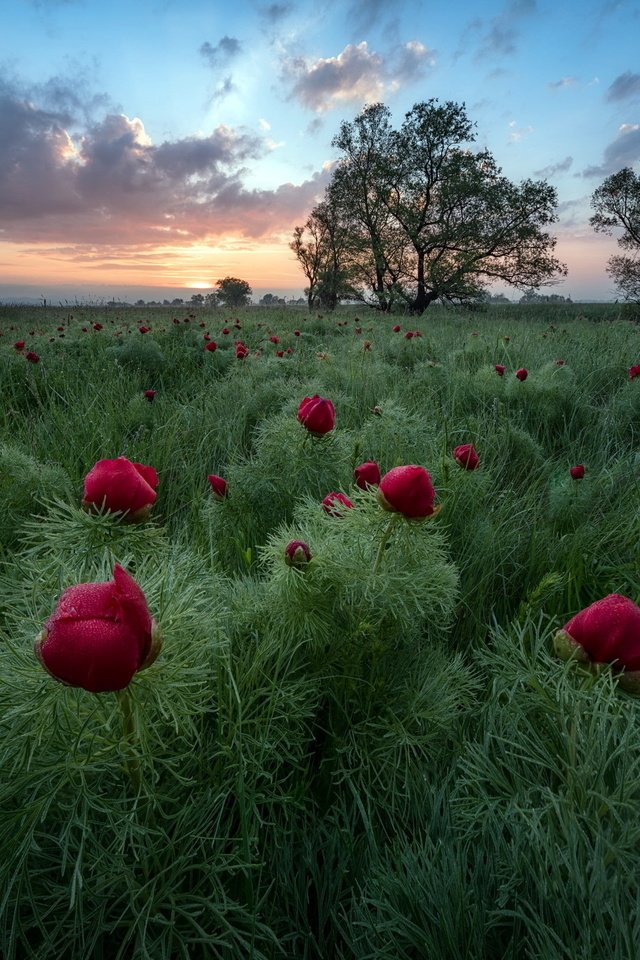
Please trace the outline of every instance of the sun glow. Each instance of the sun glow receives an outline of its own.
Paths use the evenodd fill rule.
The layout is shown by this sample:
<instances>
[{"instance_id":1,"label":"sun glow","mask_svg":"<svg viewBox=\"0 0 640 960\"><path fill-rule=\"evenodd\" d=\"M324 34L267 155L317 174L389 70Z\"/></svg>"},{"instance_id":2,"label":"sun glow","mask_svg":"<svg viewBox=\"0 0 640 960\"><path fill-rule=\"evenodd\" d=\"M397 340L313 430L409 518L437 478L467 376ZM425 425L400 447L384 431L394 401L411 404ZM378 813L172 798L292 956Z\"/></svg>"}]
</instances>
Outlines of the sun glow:
<instances>
[{"instance_id":1,"label":"sun glow","mask_svg":"<svg viewBox=\"0 0 640 960\"><path fill-rule=\"evenodd\" d=\"M198 280L185 284L185 287L189 289L212 289L212 283L208 281Z\"/></svg>"}]
</instances>

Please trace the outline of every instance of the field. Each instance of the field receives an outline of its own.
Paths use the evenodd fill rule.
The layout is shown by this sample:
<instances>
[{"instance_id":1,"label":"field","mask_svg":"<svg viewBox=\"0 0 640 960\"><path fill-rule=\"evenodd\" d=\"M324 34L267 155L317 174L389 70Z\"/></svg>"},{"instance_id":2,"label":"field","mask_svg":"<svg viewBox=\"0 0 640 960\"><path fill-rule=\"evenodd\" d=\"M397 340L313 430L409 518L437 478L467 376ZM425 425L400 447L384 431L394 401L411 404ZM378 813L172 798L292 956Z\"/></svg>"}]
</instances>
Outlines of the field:
<instances>
[{"instance_id":1,"label":"field","mask_svg":"<svg viewBox=\"0 0 640 960\"><path fill-rule=\"evenodd\" d=\"M622 690L609 667L594 671L554 655L553 636L578 611L613 592L640 602L640 379L628 373L640 360L640 329L614 306L498 307L475 313L430 308L422 317L390 317L352 309L321 317L296 308L181 313L113 308L0 309L0 955L7 960L206 960L211 957L388 960L630 960L640 944L640 699ZM133 713L123 721L121 697L57 684L34 657L33 642L67 586L111 579L115 562L137 579L165 638L161 654L129 687ZM97 461L122 456L158 470L157 501L145 523L82 510L83 479ZM353 486L353 468L372 459L384 473L399 465L422 465L431 475L440 511L424 520L390 522L374 492ZM296 419L300 401L318 394L335 404L335 429L318 438ZM285 564L285 546L294 539L306 542L313 558L299 569ZM473 442L481 466L467 471L451 455L456 446ZM355 506L333 517L320 502L331 491L343 492ZM227 496L216 498L207 479L212 473L227 480ZM235 340L249 350L237 359Z\"/></svg>"}]
</instances>

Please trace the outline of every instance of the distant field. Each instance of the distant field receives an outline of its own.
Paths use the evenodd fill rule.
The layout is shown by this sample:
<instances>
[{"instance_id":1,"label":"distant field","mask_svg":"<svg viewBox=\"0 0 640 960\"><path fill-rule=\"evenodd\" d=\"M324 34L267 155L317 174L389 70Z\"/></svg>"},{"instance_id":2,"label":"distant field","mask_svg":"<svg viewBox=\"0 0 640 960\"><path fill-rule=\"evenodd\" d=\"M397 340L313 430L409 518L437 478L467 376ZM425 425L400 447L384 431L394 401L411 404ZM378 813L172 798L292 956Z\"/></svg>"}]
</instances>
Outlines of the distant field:
<instances>
[{"instance_id":1,"label":"distant field","mask_svg":"<svg viewBox=\"0 0 640 960\"><path fill-rule=\"evenodd\" d=\"M513 305L472 312L431 308L422 317L386 316L358 307L320 316L299 308L207 312L185 308L0 308L0 867L0 954L5 960L79 958L294 958L628 960L638 954L640 886L640 700L620 691L609 668L596 675L554 657L552 635L579 610L613 592L640 602L640 379L628 373L640 360L640 328L618 304ZM109 580L117 561L139 582L165 637L159 660L131 681L136 731L125 739L116 697L63 686L47 675L32 654L33 640L68 585ZM98 460L121 457L156 468L160 480L150 520L134 525L81 510L84 477ZM352 471L363 461L375 461L383 474L399 465L421 465L432 477L439 513L423 521L389 522L374 493L355 488ZM309 435L296 417L300 401L316 394L333 401L336 427L321 438ZM285 545L298 538L308 544L313 559L300 571L284 564ZM332 518L319 505L329 492L343 492L355 506ZM480 468L463 470L451 451L472 442ZM227 480L228 496L217 500L206 477L215 474Z\"/></svg>"}]
</instances>

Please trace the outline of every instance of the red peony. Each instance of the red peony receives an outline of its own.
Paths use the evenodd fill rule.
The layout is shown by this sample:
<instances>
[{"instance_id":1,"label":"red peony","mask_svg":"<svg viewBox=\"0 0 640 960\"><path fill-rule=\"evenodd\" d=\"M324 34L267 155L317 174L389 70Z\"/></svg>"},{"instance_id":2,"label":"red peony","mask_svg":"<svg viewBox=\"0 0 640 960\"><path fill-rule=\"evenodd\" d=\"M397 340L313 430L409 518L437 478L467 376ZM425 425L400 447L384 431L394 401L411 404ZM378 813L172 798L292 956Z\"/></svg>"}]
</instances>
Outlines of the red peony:
<instances>
[{"instance_id":1,"label":"red peony","mask_svg":"<svg viewBox=\"0 0 640 960\"><path fill-rule=\"evenodd\" d=\"M399 324L398 326L397 324L393 326L392 327L392 332L400 332L401 328Z\"/></svg>"},{"instance_id":2,"label":"red peony","mask_svg":"<svg viewBox=\"0 0 640 960\"><path fill-rule=\"evenodd\" d=\"M344 509L353 508L354 504L343 494L339 492L331 492L324 497L322 501L322 505L325 512L331 516L339 517L343 514Z\"/></svg>"},{"instance_id":3,"label":"red peony","mask_svg":"<svg viewBox=\"0 0 640 960\"><path fill-rule=\"evenodd\" d=\"M157 391L150 389L149 390L145 390L143 395L149 402L153 401Z\"/></svg>"},{"instance_id":4,"label":"red peony","mask_svg":"<svg viewBox=\"0 0 640 960\"><path fill-rule=\"evenodd\" d=\"M637 365L632 365L629 369L629 379L633 381L636 377L640 377L640 364L635 364Z\"/></svg>"},{"instance_id":5,"label":"red peony","mask_svg":"<svg viewBox=\"0 0 640 960\"><path fill-rule=\"evenodd\" d=\"M463 444L454 448L453 453L453 457L460 466L467 470L475 470L480 464L479 458L473 444Z\"/></svg>"},{"instance_id":6,"label":"red peony","mask_svg":"<svg viewBox=\"0 0 640 960\"><path fill-rule=\"evenodd\" d=\"M640 607L627 597L617 594L610 594L579 612L557 633L554 642L556 653L564 659L568 659L572 655L585 662L613 664L620 670L637 674L626 678L628 687L640 693Z\"/></svg>"},{"instance_id":7,"label":"red peony","mask_svg":"<svg viewBox=\"0 0 640 960\"><path fill-rule=\"evenodd\" d=\"M379 485L381 475L380 470L376 462L372 461L366 461L354 469L354 479L357 486L361 489L366 490L368 486Z\"/></svg>"},{"instance_id":8,"label":"red peony","mask_svg":"<svg viewBox=\"0 0 640 960\"><path fill-rule=\"evenodd\" d=\"M500 364L496 364L494 368L496 372L497 372L499 376L503 376L505 372L506 368L504 365Z\"/></svg>"},{"instance_id":9,"label":"red peony","mask_svg":"<svg viewBox=\"0 0 640 960\"><path fill-rule=\"evenodd\" d=\"M216 499L222 499L227 495L228 485L226 480L217 475L208 475L208 480L211 486L212 491Z\"/></svg>"},{"instance_id":10,"label":"red peony","mask_svg":"<svg viewBox=\"0 0 640 960\"><path fill-rule=\"evenodd\" d=\"M38 354L32 351L28 351L25 356L26 360L34 364L39 362L40 358Z\"/></svg>"},{"instance_id":11,"label":"red peony","mask_svg":"<svg viewBox=\"0 0 640 960\"><path fill-rule=\"evenodd\" d=\"M140 333L143 334L150 332L150 328L147 326L143 325L138 328Z\"/></svg>"},{"instance_id":12,"label":"red peony","mask_svg":"<svg viewBox=\"0 0 640 960\"><path fill-rule=\"evenodd\" d=\"M214 352L217 348L217 343L214 341L209 340L204 346L204 350L208 352Z\"/></svg>"},{"instance_id":13,"label":"red peony","mask_svg":"<svg viewBox=\"0 0 640 960\"><path fill-rule=\"evenodd\" d=\"M333 403L329 399L323 398L316 394L312 397L305 397L298 407L297 418L304 427L310 432L317 435L323 435L333 430L335 426L335 411Z\"/></svg>"},{"instance_id":14,"label":"red peony","mask_svg":"<svg viewBox=\"0 0 640 960\"><path fill-rule=\"evenodd\" d=\"M585 467L580 464L572 467L569 471L572 479L576 480L584 478L585 474Z\"/></svg>"},{"instance_id":15,"label":"red peony","mask_svg":"<svg viewBox=\"0 0 640 960\"><path fill-rule=\"evenodd\" d=\"M14 344L14 346L16 350L20 350L24 349L25 345L25 341L21 340L17 340Z\"/></svg>"},{"instance_id":16,"label":"red peony","mask_svg":"<svg viewBox=\"0 0 640 960\"><path fill-rule=\"evenodd\" d=\"M402 513L406 518L423 518L434 514L434 506L435 492L430 475L426 469L417 465L408 465L393 468L381 479L378 491L378 499L383 508L390 511Z\"/></svg>"},{"instance_id":17,"label":"red peony","mask_svg":"<svg viewBox=\"0 0 640 960\"><path fill-rule=\"evenodd\" d=\"M238 342L235 346L235 354L237 359L241 360L246 358L249 353L249 349L242 342Z\"/></svg>"},{"instance_id":18,"label":"red peony","mask_svg":"<svg viewBox=\"0 0 640 960\"><path fill-rule=\"evenodd\" d=\"M312 555L308 546L304 541L298 540L294 540L289 542L285 548L284 555L285 563L290 566L297 567L303 567L312 559Z\"/></svg>"},{"instance_id":19,"label":"red peony","mask_svg":"<svg viewBox=\"0 0 640 960\"><path fill-rule=\"evenodd\" d=\"M127 513L129 521L136 522L147 519L151 508L157 497L158 474L153 467L133 462L122 456L115 459L106 459L98 461L85 477L82 505L87 508Z\"/></svg>"},{"instance_id":20,"label":"red peony","mask_svg":"<svg viewBox=\"0 0 640 960\"><path fill-rule=\"evenodd\" d=\"M144 594L138 583L117 563L113 569L113 581L77 584L64 590L53 613L46 622L35 642L35 652L42 665L51 675L65 684L98 693L124 689L131 681L135 673L153 663L159 653L162 641L158 626L150 615Z\"/></svg>"},{"instance_id":21,"label":"red peony","mask_svg":"<svg viewBox=\"0 0 640 960\"><path fill-rule=\"evenodd\" d=\"M516 371L515 375L522 383L526 380L528 376L528 372L526 368L521 368Z\"/></svg>"}]
</instances>

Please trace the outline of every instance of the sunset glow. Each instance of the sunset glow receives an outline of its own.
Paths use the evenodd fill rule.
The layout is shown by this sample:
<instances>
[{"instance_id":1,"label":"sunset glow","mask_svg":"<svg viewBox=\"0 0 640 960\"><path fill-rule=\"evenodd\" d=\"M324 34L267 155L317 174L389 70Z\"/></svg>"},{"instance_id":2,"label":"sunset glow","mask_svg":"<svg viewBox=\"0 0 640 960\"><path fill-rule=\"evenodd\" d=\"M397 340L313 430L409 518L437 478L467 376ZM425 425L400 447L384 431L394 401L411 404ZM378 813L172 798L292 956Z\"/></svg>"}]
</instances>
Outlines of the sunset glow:
<instances>
[{"instance_id":1,"label":"sunset glow","mask_svg":"<svg viewBox=\"0 0 640 960\"><path fill-rule=\"evenodd\" d=\"M594 234L589 224L591 194L606 175L627 165L637 169L640 157L639 74L633 72L637 22L630 4L603 6L596 0L581 4L579 17L568 7L541 10L536 0L490 0L480 15L471 0L423 17L419 0L395 4L391 15L382 4L357 0L319 12L309 1L259 7L242 2L230 7L197 0L186 7L171 0L160 9L150 0L132 6L116 0L107 9L95 0L41 1L13 5L4 17L0 51L0 119L5 135L0 151L0 296L43 295L111 287L121 295L139 288L208 290L227 274L247 279L254 291L301 294L306 281L289 247L292 233L322 196L339 152L330 144L341 123L378 98L388 104L397 123L415 101L432 97L466 102L469 116L477 124L475 148L489 148L510 180L548 178L558 192L557 256L569 265L569 276L557 291L578 298L611 299L612 293L605 262L616 249L615 238ZM159 53L171 36L171 61ZM20 49L20 68L9 67Z\"/></svg>"}]
</instances>

